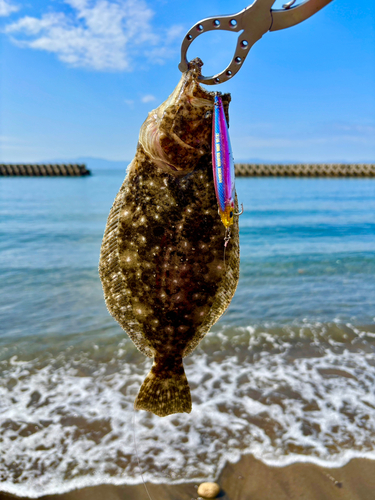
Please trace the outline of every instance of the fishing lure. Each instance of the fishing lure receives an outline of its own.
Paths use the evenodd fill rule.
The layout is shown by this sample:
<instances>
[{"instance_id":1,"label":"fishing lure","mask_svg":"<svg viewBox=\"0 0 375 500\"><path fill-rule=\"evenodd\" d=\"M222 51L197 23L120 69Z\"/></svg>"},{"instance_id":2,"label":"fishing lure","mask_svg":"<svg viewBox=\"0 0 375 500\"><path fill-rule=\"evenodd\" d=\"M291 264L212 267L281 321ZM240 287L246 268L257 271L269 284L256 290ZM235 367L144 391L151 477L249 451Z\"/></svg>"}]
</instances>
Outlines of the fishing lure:
<instances>
[{"instance_id":1,"label":"fishing lure","mask_svg":"<svg viewBox=\"0 0 375 500\"><path fill-rule=\"evenodd\" d=\"M229 135L228 127L220 94L216 92L214 100L213 127L212 136L212 157L213 173L215 190L218 206L218 212L222 222L226 229L225 242L225 247L230 239L230 228L233 224L233 219L234 215L240 215L240 213L235 213L235 173L234 164Z\"/></svg>"}]
</instances>

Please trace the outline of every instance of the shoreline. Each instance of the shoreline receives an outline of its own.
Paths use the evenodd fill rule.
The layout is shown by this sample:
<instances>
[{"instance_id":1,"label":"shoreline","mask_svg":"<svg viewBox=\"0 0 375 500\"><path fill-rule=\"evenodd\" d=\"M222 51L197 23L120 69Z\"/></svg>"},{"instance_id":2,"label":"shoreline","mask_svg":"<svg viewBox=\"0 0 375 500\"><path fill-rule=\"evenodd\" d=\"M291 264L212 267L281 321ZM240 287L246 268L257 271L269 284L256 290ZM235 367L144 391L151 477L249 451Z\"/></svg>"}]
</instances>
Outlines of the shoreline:
<instances>
[{"instance_id":1,"label":"shoreline","mask_svg":"<svg viewBox=\"0 0 375 500\"><path fill-rule=\"evenodd\" d=\"M221 488L221 492L217 498L221 500L289 500L293 499L314 500L375 500L375 460L360 458L355 458L342 467L336 468L328 468L305 462L300 462L281 467L269 466L249 455L245 455L236 463L227 463L221 473L217 481ZM45 495L37 498L44 500L150 500L143 484L118 486L112 485L91 486L61 494ZM152 500L194 500L198 498L197 491L198 483L164 484L146 483ZM29 500L29 497L21 497L7 493L0 492L0 500L8 500L12 499Z\"/></svg>"}]
</instances>

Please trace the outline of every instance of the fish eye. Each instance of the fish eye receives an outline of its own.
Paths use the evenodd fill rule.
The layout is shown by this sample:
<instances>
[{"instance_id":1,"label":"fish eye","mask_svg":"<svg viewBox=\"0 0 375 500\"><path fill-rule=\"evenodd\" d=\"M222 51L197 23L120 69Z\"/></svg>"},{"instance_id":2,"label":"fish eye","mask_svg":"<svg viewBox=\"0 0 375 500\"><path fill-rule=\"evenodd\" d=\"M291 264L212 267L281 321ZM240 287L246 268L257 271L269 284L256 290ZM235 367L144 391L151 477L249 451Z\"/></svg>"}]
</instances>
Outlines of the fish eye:
<instances>
[{"instance_id":1,"label":"fish eye","mask_svg":"<svg viewBox=\"0 0 375 500\"><path fill-rule=\"evenodd\" d=\"M207 111L205 114L205 118L207 119L211 117L212 116L212 112L211 111Z\"/></svg>"}]
</instances>

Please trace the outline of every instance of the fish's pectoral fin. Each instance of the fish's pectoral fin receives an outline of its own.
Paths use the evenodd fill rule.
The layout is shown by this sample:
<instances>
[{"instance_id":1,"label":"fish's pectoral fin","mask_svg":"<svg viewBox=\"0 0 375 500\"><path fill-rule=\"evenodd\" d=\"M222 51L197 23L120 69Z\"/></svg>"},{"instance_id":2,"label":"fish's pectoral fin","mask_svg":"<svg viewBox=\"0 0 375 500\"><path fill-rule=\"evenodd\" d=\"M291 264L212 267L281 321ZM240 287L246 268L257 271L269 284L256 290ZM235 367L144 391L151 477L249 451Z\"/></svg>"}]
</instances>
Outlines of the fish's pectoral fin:
<instances>
[{"instance_id":1,"label":"fish's pectoral fin","mask_svg":"<svg viewBox=\"0 0 375 500\"><path fill-rule=\"evenodd\" d=\"M176 413L190 413L192 408L192 404L189 385L185 374L181 356L177 358L171 357L162 357L156 356L153 367L143 383L134 404L135 409L140 409L149 411L161 417Z\"/></svg>"}]
</instances>

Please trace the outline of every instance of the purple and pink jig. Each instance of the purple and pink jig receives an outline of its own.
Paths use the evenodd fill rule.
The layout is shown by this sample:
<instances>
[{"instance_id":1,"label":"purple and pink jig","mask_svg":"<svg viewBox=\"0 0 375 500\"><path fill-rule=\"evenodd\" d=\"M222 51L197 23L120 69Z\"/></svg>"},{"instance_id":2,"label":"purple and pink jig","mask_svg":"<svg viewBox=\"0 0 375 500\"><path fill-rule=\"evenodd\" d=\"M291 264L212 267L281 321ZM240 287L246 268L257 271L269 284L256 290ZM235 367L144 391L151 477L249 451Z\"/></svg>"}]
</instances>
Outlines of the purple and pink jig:
<instances>
[{"instance_id":1,"label":"purple and pink jig","mask_svg":"<svg viewBox=\"0 0 375 500\"><path fill-rule=\"evenodd\" d=\"M222 222L226 229L224 242L225 248L230 240L230 229L233 224L233 216L242 214L243 210L239 213L235 213L235 173L234 162L231 147L228 128L221 96L216 92L214 100L213 126L212 135L212 157L213 173L215 190L218 206L218 212Z\"/></svg>"}]
</instances>

